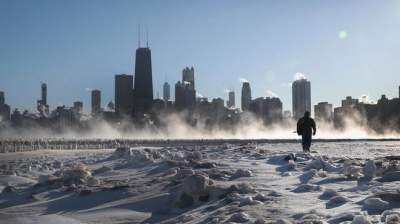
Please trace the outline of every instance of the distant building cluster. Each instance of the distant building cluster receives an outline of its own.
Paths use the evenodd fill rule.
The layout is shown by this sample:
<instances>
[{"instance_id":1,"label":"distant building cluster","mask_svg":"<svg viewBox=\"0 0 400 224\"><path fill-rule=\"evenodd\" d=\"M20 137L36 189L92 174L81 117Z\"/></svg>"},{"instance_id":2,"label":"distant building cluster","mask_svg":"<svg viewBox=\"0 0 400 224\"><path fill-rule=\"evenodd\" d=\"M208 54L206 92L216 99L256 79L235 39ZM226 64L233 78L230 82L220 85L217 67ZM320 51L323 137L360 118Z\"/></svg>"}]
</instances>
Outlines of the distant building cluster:
<instances>
[{"instance_id":1,"label":"distant building cluster","mask_svg":"<svg viewBox=\"0 0 400 224\"><path fill-rule=\"evenodd\" d=\"M17 108L11 112L10 106L5 103L5 93L0 91L0 120L2 124L7 123L17 127L23 127L36 125L62 130L68 128L87 129L93 120L101 119L117 125L123 120L129 120L137 125L146 124L150 122L155 125L162 125L159 121L166 115L178 112L184 114L189 125L195 125L200 121L204 122L207 128L217 125L225 127L237 124L242 119L243 115L250 114L261 120L265 125L278 124L286 124L303 116L306 111L311 111L312 107L311 98L311 82L304 77L294 81L292 85L292 111L283 111L283 102L277 97L261 97L253 98L249 81L242 82L241 95L241 105L238 109L234 90L228 90L226 105L224 99L220 98L209 99L196 93L195 76L195 70L192 66L183 68L181 80L174 84L174 100L171 95L171 86L167 81L163 85L162 98L153 98L153 85L151 51L148 46L144 47L139 47L136 51L134 75L118 74L114 76L114 102L109 102L106 107L102 107L102 100L101 91L97 89L91 89L91 111L90 115L83 113L84 104L80 101L74 101L72 107L59 106L50 112L47 96L47 84L43 82L41 86L40 98L37 102L37 112L33 113L26 110L21 113ZM352 119L360 124L369 126L380 133L387 127L400 130L400 98L388 99L384 94L376 104L367 104L349 96L342 100L340 107L333 108L333 105L327 102L320 102L314 105L314 115L317 123L327 123L337 128L346 128L347 119Z\"/></svg>"}]
</instances>

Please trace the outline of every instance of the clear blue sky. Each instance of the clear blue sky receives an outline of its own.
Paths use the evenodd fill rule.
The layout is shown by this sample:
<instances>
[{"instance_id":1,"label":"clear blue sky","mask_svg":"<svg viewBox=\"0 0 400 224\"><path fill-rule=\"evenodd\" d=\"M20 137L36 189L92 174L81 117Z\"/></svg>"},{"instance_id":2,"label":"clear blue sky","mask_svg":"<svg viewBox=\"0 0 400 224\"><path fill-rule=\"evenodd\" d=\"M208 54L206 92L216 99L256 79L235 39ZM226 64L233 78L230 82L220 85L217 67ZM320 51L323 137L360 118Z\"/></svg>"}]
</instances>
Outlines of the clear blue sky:
<instances>
[{"instance_id":1,"label":"clear blue sky","mask_svg":"<svg viewBox=\"0 0 400 224\"><path fill-rule=\"evenodd\" d=\"M156 96L166 78L172 87L181 76L181 70L186 66L194 66L197 89L203 96L228 98L224 90L234 88L238 104L240 93L239 76L250 80L253 97L265 96L268 90L274 92L282 99L285 109L291 109L291 88L289 84L296 72L303 72L312 83L312 104L325 100L337 106L346 95L358 97L365 93L375 100L384 92L390 97L397 97L400 80L400 1L349 1L345 0L335 1L235 1L187 1L175 1L71 0L66 1L56 0L0 0L0 90L6 91L6 101L13 107L33 109L40 94L40 80L48 83L48 97L51 108L61 104L70 105L76 100L83 100L85 111L89 109L90 98L86 88L99 88L102 92L103 105L114 98L114 74L124 73L133 74L134 66L134 53L137 46L137 27L139 23L148 29L152 53L154 92ZM141 35L144 44L145 35Z\"/></svg>"}]
</instances>

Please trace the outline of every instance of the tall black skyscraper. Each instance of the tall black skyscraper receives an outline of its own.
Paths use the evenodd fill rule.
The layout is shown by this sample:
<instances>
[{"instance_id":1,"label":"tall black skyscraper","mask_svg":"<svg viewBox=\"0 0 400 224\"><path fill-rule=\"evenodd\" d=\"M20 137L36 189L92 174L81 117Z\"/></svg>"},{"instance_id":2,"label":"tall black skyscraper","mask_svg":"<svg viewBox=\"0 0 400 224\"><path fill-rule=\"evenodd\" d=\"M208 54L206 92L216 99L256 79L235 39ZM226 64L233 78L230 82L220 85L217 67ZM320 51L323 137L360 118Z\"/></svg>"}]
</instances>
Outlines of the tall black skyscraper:
<instances>
[{"instance_id":1,"label":"tall black skyscraper","mask_svg":"<svg viewBox=\"0 0 400 224\"><path fill-rule=\"evenodd\" d=\"M95 115L99 114L101 111L101 91L96 89L91 91L91 98L92 114Z\"/></svg>"},{"instance_id":2,"label":"tall black skyscraper","mask_svg":"<svg viewBox=\"0 0 400 224\"><path fill-rule=\"evenodd\" d=\"M135 113L145 113L149 111L152 105L153 97L152 69L151 58L151 50L147 47L143 48L139 47L136 51L135 71L134 86L134 109Z\"/></svg>"},{"instance_id":3,"label":"tall black skyscraper","mask_svg":"<svg viewBox=\"0 0 400 224\"><path fill-rule=\"evenodd\" d=\"M250 108L251 98L251 90L249 82L243 82L242 87L241 104L242 111L248 111Z\"/></svg>"},{"instance_id":4,"label":"tall black skyscraper","mask_svg":"<svg viewBox=\"0 0 400 224\"><path fill-rule=\"evenodd\" d=\"M5 103L5 99L4 92L2 91L0 91L0 105L1 105Z\"/></svg>"},{"instance_id":5,"label":"tall black skyscraper","mask_svg":"<svg viewBox=\"0 0 400 224\"><path fill-rule=\"evenodd\" d=\"M6 104L5 103L5 99L4 92L0 91L0 122L5 121L6 121L10 120L10 106Z\"/></svg>"},{"instance_id":6,"label":"tall black skyscraper","mask_svg":"<svg viewBox=\"0 0 400 224\"><path fill-rule=\"evenodd\" d=\"M115 109L116 113L121 114L131 114L133 110L133 76L131 75L122 74L120 75L115 75Z\"/></svg>"}]
</instances>

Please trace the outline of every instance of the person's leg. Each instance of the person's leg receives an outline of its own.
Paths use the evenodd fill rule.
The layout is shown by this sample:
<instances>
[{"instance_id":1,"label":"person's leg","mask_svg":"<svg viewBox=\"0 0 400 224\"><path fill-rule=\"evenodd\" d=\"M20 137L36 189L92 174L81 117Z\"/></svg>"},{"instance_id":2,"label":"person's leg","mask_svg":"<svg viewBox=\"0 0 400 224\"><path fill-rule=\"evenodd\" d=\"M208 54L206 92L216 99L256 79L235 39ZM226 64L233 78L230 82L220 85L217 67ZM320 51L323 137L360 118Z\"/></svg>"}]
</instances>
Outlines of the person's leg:
<instances>
[{"instance_id":1,"label":"person's leg","mask_svg":"<svg viewBox=\"0 0 400 224\"><path fill-rule=\"evenodd\" d=\"M306 139L305 135L302 135L302 146L303 152L306 152L307 151L306 144Z\"/></svg>"},{"instance_id":2,"label":"person's leg","mask_svg":"<svg viewBox=\"0 0 400 224\"><path fill-rule=\"evenodd\" d=\"M304 135L303 146L305 152L310 152L311 140L311 135Z\"/></svg>"}]
</instances>

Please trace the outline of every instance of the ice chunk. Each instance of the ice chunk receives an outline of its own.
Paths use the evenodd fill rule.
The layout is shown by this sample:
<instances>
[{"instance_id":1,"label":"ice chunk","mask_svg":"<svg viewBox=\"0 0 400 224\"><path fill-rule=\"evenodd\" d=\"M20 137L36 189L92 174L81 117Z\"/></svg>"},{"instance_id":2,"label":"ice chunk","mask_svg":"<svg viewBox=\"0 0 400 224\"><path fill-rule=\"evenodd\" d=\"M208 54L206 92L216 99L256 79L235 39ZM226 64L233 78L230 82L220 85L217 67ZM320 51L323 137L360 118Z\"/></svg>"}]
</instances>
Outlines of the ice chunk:
<instances>
[{"instance_id":1,"label":"ice chunk","mask_svg":"<svg viewBox=\"0 0 400 224\"><path fill-rule=\"evenodd\" d=\"M364 200L364 207L367 209L377 211L383 211L389 208L389 202L383 200L377 197L371 197L373 198L368 198Z\"/></svg>"},{"instance_id":2,"label":"ice chunk","mask_svg":"<svg viewBox=\"0 0 400 224\"><path fill-rule=\"evenodd\" d=\"M328 199L329 199L335 196L339 196L338 195L337 191L336 191L332 189L325 189L322 195L321 194L321 198Z\"/></svg>"},{"instance_id":3,"label":"ice chunk","mask_svg":"<svg viewBox=\"0 0 400 224\"><path fill-rule=\"evenodd\" d=\"M228 220L228 222L240 223L244 223L250 221L249 215L247 213L243 212L238 212L240 213L236 213L231 216Z\"/></svg>"},{"instance_id":4,"label":"ice chunk","mask_svg":"<svg viewBox=\"0 0 400 224\"><path fill-rule=\"evenodd\" d=\"M342 196L334 196L332 197L331 197L329 201L327 203L327 208L330 208L340 206L348 202L349 201L346 197Z\"/></svg>"},{"instance_id":5,"label":"ice chunk","mask_svg":"<svg viewBox=\"0 0 400 224\"><path fill-rule=\"evenodd\" d=\"M388 210L384 211L381 215L381 222L385 222L386 221L386 217L389 215L393 215L394 214L400 216L400 212L395 211L391 210ZM400 223L399 221L398 223Z\"/></svg>"},{"instance_id":6,"label":"ice chunk","mask_svg":"<svg viewBox=\"0 0 400 224\"><path fill-rule=\"evenodd\" d=\"M192 196L194 195L198 196L203 195L207 193L208 187L210 185L210 181L208 177L204 175L199 174L195 174L185 178L183 182L183 191L187 194Z\"/></svg>"},{"instance_id":7,"label":"ice chunk","mask_svg":"<svg viewBox=\"0 0 400 224\"><path fill-rule=\"evenodd\" d=\"M365 177L369 178L373 178L376 174L377 167L376 166L374 161L372 160L368 160L365 164L365 166L363 168L363 173Z\"/></svg>"},{"instance_id":8,"label":"ice chunk","mask_svg":"<svg viewBox=\"0 0 400 224\"><path fill-rule=\"evenodd\" d=\"M353 220L352 223L353 224L371 224L370 219L369 221L368 217L361 215L356 215Z\"/></svg>"},{"instance_id":9,"label":"ice chunk","mask_svg":"<svg viewBox=\"0 0 400 224\"><path fill-rule=\"evenodd\" d=\"M383 175L379 180L381 182L387 182L400 181L400 171L391 171L393 172L388 172Z\"/></svg>"},{"instance_id":10,"label":"ice chunk","mask_svg":"<svg viewBox=\"0 0 400 224\"><path fill-rule=\"evenodd\" d=\"M232 176L230 179L232 180L243 177L249 177L253 176L252 172L250 170L238 169Z\"/></svg>"},{"instance_id":11,"label":"ice chunk","mask_svg":"<svg viewBox=\"0 0 400 224\"><path fill-rule=\"evenodd\" d=\"M322 189L321 186L317 185L309 184L301 184L301 185L294 189L293 192L298 193L303 193L307 192L320 191Z\"/></svg>"}]
</instances>

